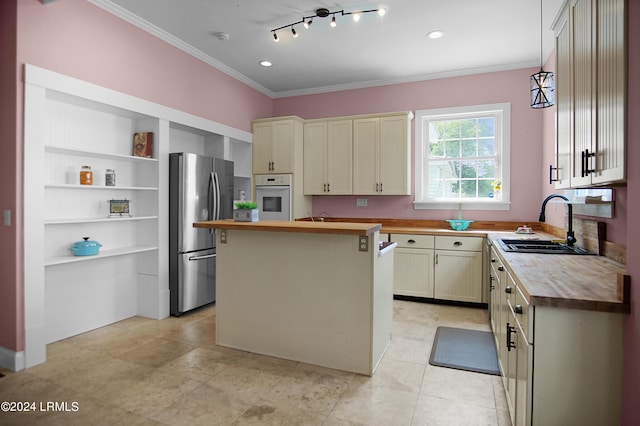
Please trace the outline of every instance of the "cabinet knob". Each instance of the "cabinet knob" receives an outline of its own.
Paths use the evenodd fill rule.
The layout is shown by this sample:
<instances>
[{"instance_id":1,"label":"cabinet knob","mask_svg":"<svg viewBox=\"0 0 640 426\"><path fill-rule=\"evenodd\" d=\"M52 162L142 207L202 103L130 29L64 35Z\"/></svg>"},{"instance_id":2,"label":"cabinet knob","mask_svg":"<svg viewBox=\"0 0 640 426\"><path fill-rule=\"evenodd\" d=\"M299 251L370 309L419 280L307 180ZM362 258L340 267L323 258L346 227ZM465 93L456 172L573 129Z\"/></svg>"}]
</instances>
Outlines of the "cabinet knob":
<instances>
[{"instance_id":1,"label":"cabinet knob","mask_svg":"<svg viewBox=\"0 0 640 426\"><path fill-rule=\"evenodd\" d=\"M500 271L504 271L504 266L499 266L497 269Z\"/></svg>"},{"instance_id":2,"label":"cabinet knob","mask_svg":"<svg viewBox=\"0 0 640 426\"><path fill-rule=\"evenodd\" d=\"M497 260L494 258L492 258L491 261L493 263L495 263Z\"/></svg>"},{"instance_id":3,"label":"cabinet knob","mask_svg":"<svg viewBox=\"0 0 640 426\"><path fill-rule=\"evenodd\" d=\"M512 288L511 286L507 286L506 288L505 286L505 293L510 294L512 293Z\"/></svg>"},{"instance_id":4,"label":"cabinet knob","mask_svg":"<svg viewBox=\"0 0 640 426\"><path fill-rule=\"evenodd\" d=\"M522 305L519 304L514 307L514 312L517 314L523 314L523 309Z\"/></svg>"}]
</instances>

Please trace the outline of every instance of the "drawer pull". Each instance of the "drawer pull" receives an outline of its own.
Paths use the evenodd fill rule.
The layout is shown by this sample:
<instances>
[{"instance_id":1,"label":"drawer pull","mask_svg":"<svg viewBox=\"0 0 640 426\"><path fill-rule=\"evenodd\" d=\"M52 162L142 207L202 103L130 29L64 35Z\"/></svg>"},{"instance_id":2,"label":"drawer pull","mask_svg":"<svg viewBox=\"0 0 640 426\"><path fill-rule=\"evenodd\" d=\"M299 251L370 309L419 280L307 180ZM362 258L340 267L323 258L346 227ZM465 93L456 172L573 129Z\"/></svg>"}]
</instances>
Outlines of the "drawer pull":
<instances>
[{"instance_id":1,"label":"drawer pull","mask_svg":"<svg viewBox=\"0 0 640 426\"><path fill-rule=\"evenodd\" d=\"M511 286L507 286L505 289L505 293L510 294L512 293L512 288Z\"/></svg>"},{"instance_id":2,"label":"drawer pull","mask_svg":"<svg viewBox=\"0 0 640 426\"><path fill-rule=\"evenodd\" d=\"M461 246L463 243L460 241L455 241L453 244L456 246Z\"/></svg>"},{"instance_id":3,"label":"drawer pull","mask_svg":"<svg viewBox=\"0 0 640 426\"><path fill-rule=\"evenodd\" d=\"M492 258L491 261L493 263L495 263L497 260L494 258Z\"/></svg>"},{"instance_id":4,"label":"drawer pull","mask_svg":"<svg viewBox=\"0 0 640 426\"><path fill-rule=\"evenodd\" d=\"M414 244L417 242L413 239L409 239L408 241L407 239L407 243Z\"/></svg>"},{"instance_id":5,"label":"drawer pull","mask_svg":"<svg viewBox=\"0 0 640 426\"><path fill-rule=\"evenodd\" d=\"M523 314L523 309L522 305L519 304L514 307L514 312L517 314Z\"/></svg>"},{"instance_id":6,"label":"drawer pull","mask_svg":"<svg viewBox=\"0 0 640 426\"><path fill-rule=\"evenodd\" d=\"M506 323L506 346L508 351L512 351L510 350L516 348L516 344L515 343L512 339L511 334L515 334L516 330L515 327L510 325L510 323Z\"/></svg>"}]
</instances>

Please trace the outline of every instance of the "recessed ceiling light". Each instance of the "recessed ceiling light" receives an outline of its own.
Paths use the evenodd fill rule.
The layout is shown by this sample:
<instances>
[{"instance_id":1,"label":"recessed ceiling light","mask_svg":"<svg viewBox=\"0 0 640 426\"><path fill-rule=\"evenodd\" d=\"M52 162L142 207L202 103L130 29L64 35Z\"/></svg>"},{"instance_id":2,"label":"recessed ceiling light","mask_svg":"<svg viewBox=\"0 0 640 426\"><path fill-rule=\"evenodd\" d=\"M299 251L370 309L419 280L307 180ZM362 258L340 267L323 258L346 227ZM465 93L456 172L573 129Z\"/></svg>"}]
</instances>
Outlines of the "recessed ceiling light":
<instances>
[{"instance_id":1,"label":"recessed ceiling light","mask_svg":"<svg viewBox=\"0 0 640 426\"><path fill-rule=\"evenodd\" d=\"M431 39L436 39L440 38L444 36L445 32L441 30L435 30L428 33L427 32L427 37Z\"/></svg>"},{"instance_id":2,"label":"recessed ceiling light","mask_svg":"<svg viewBox=\"0 0 640 426\"><path fill-rule=\"evenodd\" d=\"M264 67L268 67L272 66L272 63L270 61L266 60L262 60L261 62L260 60L260 65Z\"/></svg>"}]
</instances>

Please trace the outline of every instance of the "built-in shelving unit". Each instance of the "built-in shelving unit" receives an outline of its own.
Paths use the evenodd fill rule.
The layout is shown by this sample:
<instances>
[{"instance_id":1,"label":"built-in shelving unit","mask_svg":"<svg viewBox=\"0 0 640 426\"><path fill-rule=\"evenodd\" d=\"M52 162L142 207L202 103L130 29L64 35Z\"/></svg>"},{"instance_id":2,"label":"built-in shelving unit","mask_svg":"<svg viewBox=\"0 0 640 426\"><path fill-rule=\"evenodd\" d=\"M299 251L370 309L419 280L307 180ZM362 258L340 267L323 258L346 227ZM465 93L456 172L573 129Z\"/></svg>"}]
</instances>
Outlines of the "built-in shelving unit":
<instances>
[{"instance_id":1,"label":"built-in shelving unit","mask_svg":"<svg viewBox=\"0 0 640 426\"><path fill-rule=\"evenodd\" d=\"M24 240L25 322L25 341L24 368L46 361L46 344L136 315L159 319L169 316L168 249L168 158L170 152L183 151L200 153L235 161L236 181L247 194L251 194L251 134L179 111L30 65L25 65ZM133 135L137 132L153 132L153 153L152 158L133 156ZM85 237L98 241L102 246L97 256L73 256L70 246ZM118 216L109 215L109 200L129 200L129 214ZM94 185L80 185L80 168L91 165ZM106 169L116 170L115 186L105 186Z\"/></svg>"}]
</instances>

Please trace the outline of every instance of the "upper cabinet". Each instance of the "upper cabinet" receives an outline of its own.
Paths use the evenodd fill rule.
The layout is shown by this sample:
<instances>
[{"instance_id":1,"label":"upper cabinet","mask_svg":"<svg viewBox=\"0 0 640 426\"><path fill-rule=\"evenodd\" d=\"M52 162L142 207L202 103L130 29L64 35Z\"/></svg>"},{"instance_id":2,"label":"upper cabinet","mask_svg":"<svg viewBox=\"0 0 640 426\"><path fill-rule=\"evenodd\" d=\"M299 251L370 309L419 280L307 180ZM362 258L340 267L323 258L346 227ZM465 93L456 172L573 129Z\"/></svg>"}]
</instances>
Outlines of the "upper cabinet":
<instances>
[{"instance_id":1,"label":"upper cabinet","mask_svg":"<svg viewBox=\"0 0 640 426\"><path fill-rule=\"evenodd\" d=\"M568 2L554 27L556 38L557 142L557 167L556 188L585 187L620 183L626 181L626 111L626 47L625 43L626 25L624 0L576 0Z\"/></svg>"},{"instance_id":2,"label":"upper cabinet","mask_svg":"<svg viewBox=\"0 0 640 426\"><path fill-rule=\"evenodd\" d=\"M352 145L353 121L349 119L331 119L329 120L317 120L309 121L304 124L304 194L309 195L337 195L352 194Z\"/></svg>"},{"instance_id":3,"label":"upper cabinet","mask_svg":"<svg viewBox=\"0 0 640 426\"><path fill-rule=\"evenodd\" d=\"M253 120L253 174L294 173L296 168L297 158L302 156L303 121L297 117L292 116L278 118Z\"/></svg>"},{"instance_id":4,"label":"upper cabinet","mask_svg":"<svg viewBox=\"0 0 640 426\"><path fill-rule=\"evenodd\" d=\"M410 195L411 191L410 130L410 122L413 117L410 112L365 117L353 120L353 193L359 195Z\"/></svg>"}]
</instances>

